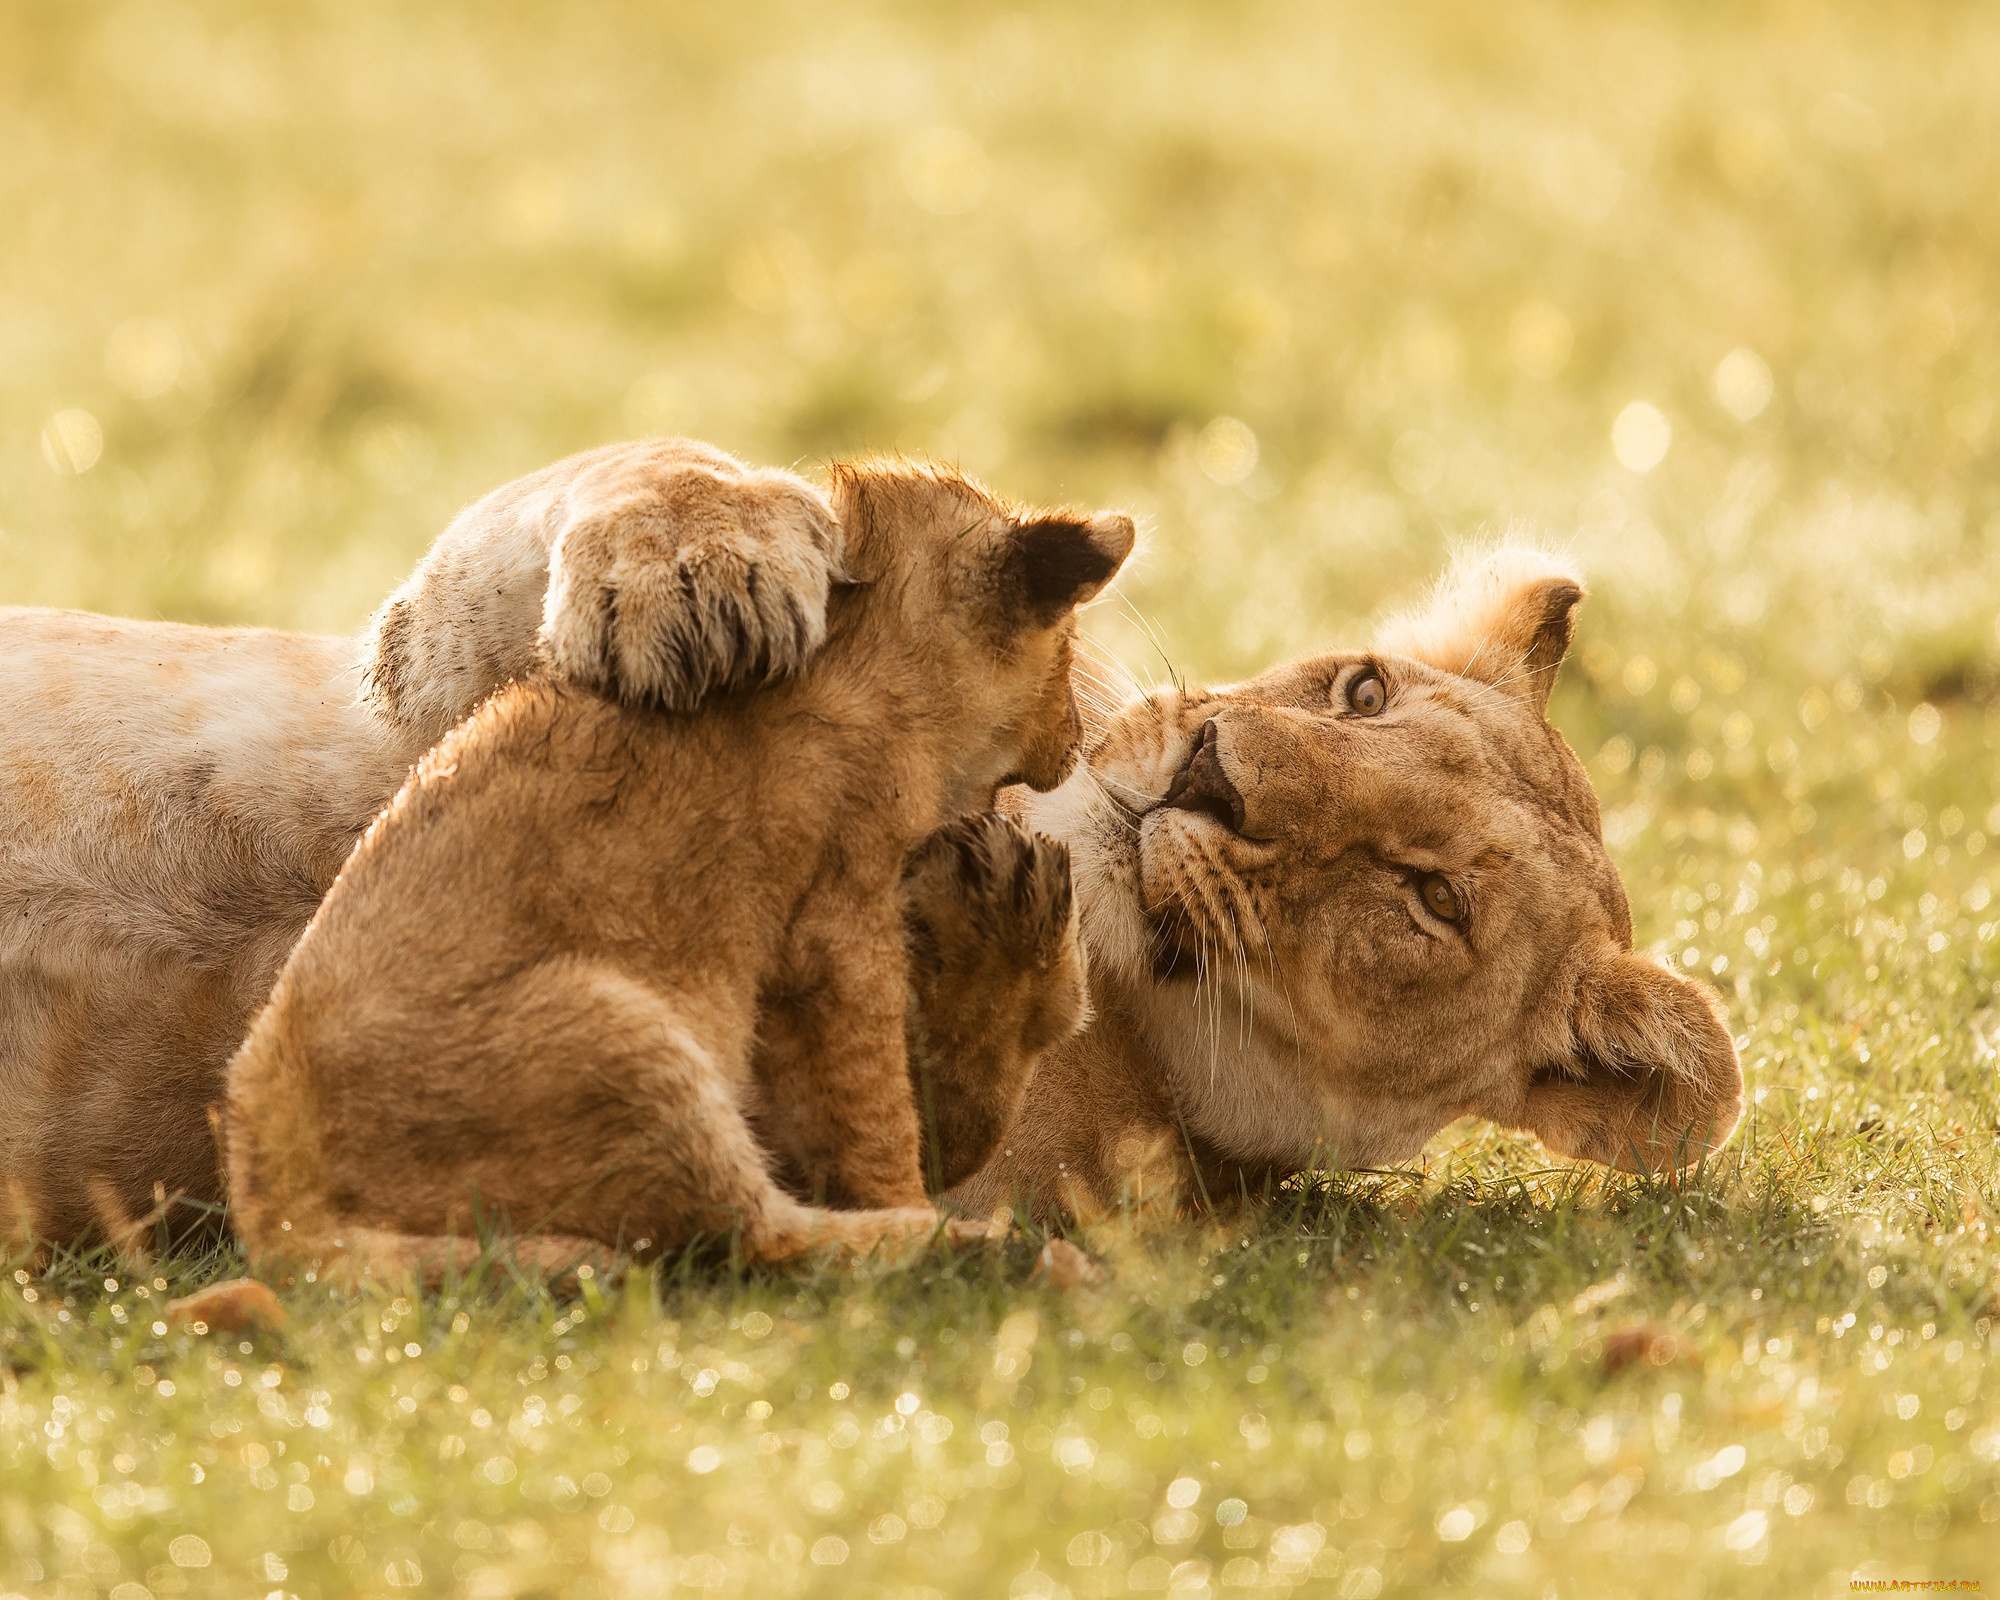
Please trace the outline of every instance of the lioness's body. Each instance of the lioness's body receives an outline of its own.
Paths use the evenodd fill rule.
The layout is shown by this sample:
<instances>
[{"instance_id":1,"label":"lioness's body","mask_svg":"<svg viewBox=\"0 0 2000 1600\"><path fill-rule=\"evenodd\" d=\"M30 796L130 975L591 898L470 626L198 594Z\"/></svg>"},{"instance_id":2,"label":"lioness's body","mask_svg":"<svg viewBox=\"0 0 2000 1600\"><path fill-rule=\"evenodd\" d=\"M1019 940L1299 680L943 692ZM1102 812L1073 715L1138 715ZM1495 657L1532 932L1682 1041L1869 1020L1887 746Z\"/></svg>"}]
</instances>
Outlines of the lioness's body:
<instances>
[{"instance_id":1,"label":"lioness's body","mask_svg":"<svg viewBox=\"0 0 2000 1600\"><path fill-rule=\"evenodd\" d=\"M1073 604L1106 582L1131 545L1129 521L1016 515L956 476L888 466L837 471L835 504L851 581L829 601L825 645L796 677L675 713L624 706L590 691L530 681L502 689L430 753L343 867L229 1068L227 1121L233 1217L253 1257L431 1269L473 1249L484 1211L560 1253L595 1247L666 1249L733 1232L751 1255L786 1256L818 1243L860 1247L930 1229L902 1030L911 981L898 888L906 855L950 813L986 806L1003 779L1052 787L1067 770L1077 728L1067 680ZM752 1119L813 1192L853 1210L804 1206L776 1185Z\"/></svg>"},{"instance_id":2,"label":"lioness's body","mask_svg":"<svg viewBox=\"0 0 2000 1600\"><path fill-rule=\"evenodd\" d=\"M220 1070L347 853L427 743L358 706L355 642L257 630L219 630L46 611L0 610L0 1176L0 1209L27 1209L39 1237L73 1239L101 1223L108 1204L129 1218L151 1211L154 1185L201 1203L219 1199L216 1156L204 1109L219 1098Z\"/></svg>"}]
</instances>

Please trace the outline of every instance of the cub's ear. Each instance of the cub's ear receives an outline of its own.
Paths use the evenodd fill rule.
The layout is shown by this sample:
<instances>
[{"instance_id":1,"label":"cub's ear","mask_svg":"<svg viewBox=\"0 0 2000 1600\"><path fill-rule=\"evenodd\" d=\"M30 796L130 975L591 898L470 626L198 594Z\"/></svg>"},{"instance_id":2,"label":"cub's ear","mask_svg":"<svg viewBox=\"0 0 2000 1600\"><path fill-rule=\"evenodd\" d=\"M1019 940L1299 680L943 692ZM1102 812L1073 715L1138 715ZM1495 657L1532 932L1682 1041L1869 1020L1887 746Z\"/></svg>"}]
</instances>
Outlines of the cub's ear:
<instances>
[{"instance_id":1,"label":"cub's ear","mask_svg":"<svg viewBox=\"0 0 2000 1600\"><path fill-rule=\"evenodd\" d=\"M1526 546L1506 546L1457 560L1424 606L1394 619L1381 631L1380 648L1512 693L1539 711L1544 710L1559 667L1571 644L1575 609L1585 593L1579 577L1567 564L1546 552Z\"/></svg>"},{"instance_id":2,"label":"cub's ear","mask_svg":"<svg viewBox=\"0 0 2000 1600\"><path fill-rule=\"evenodd\" d=\"M1119 512L1101 512L1086 518L1079 514L1047 513L1008 525L1002 536L1002 591L1010 614L1033 626L1049 626L1068 611L1096 596L1110 582L1136 543L1133 519Z\"/></svg>"},{"instance_id":3,"label":"cub's ear","mask_svg":"<svg viewBox=\"0 0 2000 1600\"><path fill-rule=\"evenodd\" d=\"M1569 1021L1571 1044L1567 1056L1538 1072L1526 1097L1525 1123L1552 1151L1634 1171L1671 1172L1698 1160L1725 1143L1740 1117L1743 1081L1739 1060L1716 998L1705 987L1678 976L1627 950L1612 950L1587 970L1578 984Z\"/></svg>"}]
</instances>

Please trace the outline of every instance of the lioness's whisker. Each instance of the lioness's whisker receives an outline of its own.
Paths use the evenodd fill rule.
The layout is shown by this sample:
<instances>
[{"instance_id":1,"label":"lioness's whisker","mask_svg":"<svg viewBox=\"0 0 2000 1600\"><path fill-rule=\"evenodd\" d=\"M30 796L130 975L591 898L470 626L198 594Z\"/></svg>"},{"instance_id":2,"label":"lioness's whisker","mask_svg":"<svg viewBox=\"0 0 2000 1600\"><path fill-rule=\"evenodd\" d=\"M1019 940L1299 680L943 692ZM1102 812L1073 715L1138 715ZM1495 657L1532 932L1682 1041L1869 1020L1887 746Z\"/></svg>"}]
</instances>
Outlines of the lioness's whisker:
<instances>
[{"instance_id":1,"label":"lioness's whisker","mask_svg":"<svg viewBox=\"0 0 2000 1600\"><path fill-rule=\"evenodd\" d=\"M1116 654L1079 625L1078 636L1087 647L1086 651L1072 659L1072 673L1086 677L1094 684L1120 695L1121 701L1143 695L1144 687Z\"/></svg>"},{"instance_id":2,"label":"lioness's whisker","mask_svg":"<svg viewBox=\"0 0 2000 1600\"><path fill-rule=\"evenodd\" d=\"M1156 627L1132 602L1124 593L1114 591L1117 601L1133 622L1137 625L1160 658L1175 689L1182 693L1187 692L1183 676L1170 657Z\"/></svg>"}]
</instances>

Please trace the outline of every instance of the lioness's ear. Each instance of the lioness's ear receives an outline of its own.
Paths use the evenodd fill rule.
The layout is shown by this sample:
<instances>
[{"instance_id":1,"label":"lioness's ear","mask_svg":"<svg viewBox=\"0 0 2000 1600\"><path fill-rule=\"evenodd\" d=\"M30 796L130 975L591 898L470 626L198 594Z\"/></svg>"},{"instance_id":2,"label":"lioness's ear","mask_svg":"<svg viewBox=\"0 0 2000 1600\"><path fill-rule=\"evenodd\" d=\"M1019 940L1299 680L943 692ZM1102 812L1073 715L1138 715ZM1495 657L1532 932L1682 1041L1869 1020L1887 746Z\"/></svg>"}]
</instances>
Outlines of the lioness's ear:
<instances>
[{"instance_id":1,"label":"lioness's ear","mask_svg":"<svg viewBox=\"0 0 2000 1600\"><path fill-rule=\"evenodd\" d=\"M1002 573L1003 590L1012 609L1032 623L1045 626L1102 591L1130 553L1136 540L1133 519L1119 512L1101 512L1090 517L1054 512L1009 525L1003 536Z\"/></svg>"},{"instance_id":2,"label":"lioness's ear","mask_svg":"<svg viewBox=\"0 0 2000 1600\"><path fill-rule=\"evenodd\" d=\"M1585 593L1579 578L1564 562L1546 552L1524 546L1505 546L1457 561L1422 609L1395 618L1385 627L1379 641L1381 648L1513 693L1542 711L1572 638L1574 611Z\"/></svg>"},{"instance_id":3,"label":"lioness's ear","mask_svg":"<svg viewBox=\"0 0 2000 1600\"><path fill-rule=\"evenodd\" d=\"M1743 1080L1739 1060L1716 998L1705 988L1626 950L1614 950L1588 968L1578 984L1569 1024L1573 1045L1567 1056L1538 1073L1527 1094L1525 1122L1553 1151L1631 1170L1672 1171L1699 1159L1725 1142L1740 1116Z\"/></svg>"}]
</instances>

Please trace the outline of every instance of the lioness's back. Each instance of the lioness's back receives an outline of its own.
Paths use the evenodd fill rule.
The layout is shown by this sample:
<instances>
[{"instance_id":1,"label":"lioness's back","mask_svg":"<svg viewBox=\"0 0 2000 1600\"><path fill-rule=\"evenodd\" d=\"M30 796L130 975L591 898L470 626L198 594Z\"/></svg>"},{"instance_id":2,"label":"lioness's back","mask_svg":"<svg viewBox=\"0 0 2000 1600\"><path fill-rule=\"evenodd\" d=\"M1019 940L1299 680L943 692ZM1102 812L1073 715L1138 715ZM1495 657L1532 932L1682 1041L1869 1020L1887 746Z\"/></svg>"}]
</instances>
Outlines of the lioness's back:
<instances>
[{"instance_id":1,"label":"lioness's back","mask_svg":"<svg viewBox=\"0 0 2000 1600\"><path fill-rule=\"evenodd\" d=\"M148 902L172 917L164 936L190 939L211 952L216 933L199 908L251 892L316 898L351 842L416 753L355 706L352 641L253 629L224 630L17 608L0 610L0 841L10 858L0 897L32 892L36 867L89 883L112 867L117 878L103 886L123 908Z\"/></svg>"}]
</instances>

